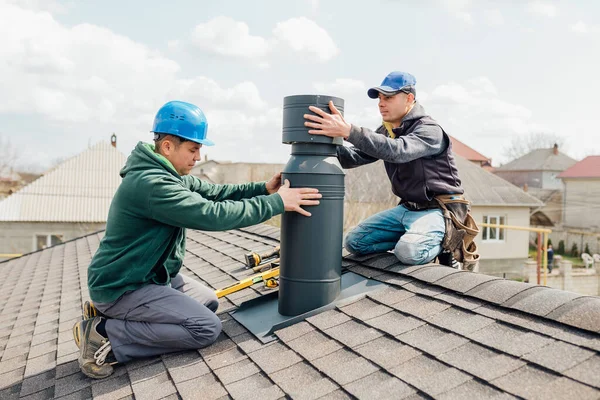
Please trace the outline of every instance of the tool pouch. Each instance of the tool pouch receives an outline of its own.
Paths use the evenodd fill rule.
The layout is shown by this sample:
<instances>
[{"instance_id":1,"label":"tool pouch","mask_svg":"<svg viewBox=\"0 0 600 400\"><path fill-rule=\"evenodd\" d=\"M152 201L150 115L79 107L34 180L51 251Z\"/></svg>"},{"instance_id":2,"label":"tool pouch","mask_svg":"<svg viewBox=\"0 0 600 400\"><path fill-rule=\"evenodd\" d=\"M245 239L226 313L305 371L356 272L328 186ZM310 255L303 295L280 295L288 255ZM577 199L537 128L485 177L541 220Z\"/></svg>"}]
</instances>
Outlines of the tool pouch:
<instances>
[{"instance_id":1,"label":"tool pouch","mask_svg":"<svg viewBox=\"0 0 600 400\"><path fill-rule=\"evenodd\" d=\"M434 198L439 204L443 214L445 223L445 233L442 247L453 254L454 259L462 263L464 269L472 271L477 267L479 258L477 251L477 246L474 240L480 230L470 212L470 202L461 195L439 195Z\"/></svg>"}]
</instances>

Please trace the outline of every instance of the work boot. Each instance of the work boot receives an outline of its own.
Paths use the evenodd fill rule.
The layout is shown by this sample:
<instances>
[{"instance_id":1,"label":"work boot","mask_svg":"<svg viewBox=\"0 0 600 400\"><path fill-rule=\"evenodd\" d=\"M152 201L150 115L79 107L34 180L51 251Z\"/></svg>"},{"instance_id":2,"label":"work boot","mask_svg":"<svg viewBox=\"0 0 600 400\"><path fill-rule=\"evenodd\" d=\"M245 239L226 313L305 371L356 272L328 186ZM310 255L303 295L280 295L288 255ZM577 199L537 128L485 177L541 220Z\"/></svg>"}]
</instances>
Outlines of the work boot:
<instances>
[{"instance_id":1,"label":"work boot","mask_svg":"<svg viewBox=\"0 0 600 400\"><path fill-rule=\"evenodd\" d=\"M106 318L108 318L94 306L92 302L88 301L87 300L84 304L83 309L83 319L89 319L98 316Z\"/></svg>"},{"instance_id":2,"label":"work boot","mask_svg":"<svg viewBox=\"0 0 600 400\"><path fill-rule=\"evenodd\" d=\"M76 343L79 343L80 348L80 352L78 360L81 370L86 376L96 379L106 378L113 373L112 360L116 363L112 354L111 347L108 337L105 337L97 331L97 325L103 321L104 317L94 317L94 318L83 320L76 323L73 328L73 332ZM112 355L112 358L107 356Z\"/></svg>"}]
</instances>

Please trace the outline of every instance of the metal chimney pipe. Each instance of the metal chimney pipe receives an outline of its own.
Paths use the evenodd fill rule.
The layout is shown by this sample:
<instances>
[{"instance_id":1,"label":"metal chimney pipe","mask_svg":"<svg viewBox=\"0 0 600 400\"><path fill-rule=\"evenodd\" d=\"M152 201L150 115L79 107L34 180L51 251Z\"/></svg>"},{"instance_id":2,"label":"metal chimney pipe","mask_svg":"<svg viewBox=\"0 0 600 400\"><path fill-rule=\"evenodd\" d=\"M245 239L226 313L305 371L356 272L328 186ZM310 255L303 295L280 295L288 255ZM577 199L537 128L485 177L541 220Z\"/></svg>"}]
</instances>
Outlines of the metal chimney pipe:
<instances>
[{"instance_id":1,"label":"metal chimney pipe","mask_svg":"<svg viewBox=\"0 0 600 400\"><path fill-rule=\"evenodd\" d=\"M280 260L279 295L278 311L281 315L292 316L298 315L331 303L339 296L341 288L341 270L343 223L344 180L345 175L336 157L336 147L343 144L342 138L333 138L308 134L303 114L310 113L308 107L313 105L329 113L329 104L330 99L343 115L344 109L344 100L336 97L315 95L298 95L284 97L283 116L283 143L292 145L291 156L282 173L282 179L288 179L293 187L307 187L318 188L322 196L319 206L309 207L312 217L306 217L294 212L285 212L282 217Z\"/></svg>"}]
</instances>

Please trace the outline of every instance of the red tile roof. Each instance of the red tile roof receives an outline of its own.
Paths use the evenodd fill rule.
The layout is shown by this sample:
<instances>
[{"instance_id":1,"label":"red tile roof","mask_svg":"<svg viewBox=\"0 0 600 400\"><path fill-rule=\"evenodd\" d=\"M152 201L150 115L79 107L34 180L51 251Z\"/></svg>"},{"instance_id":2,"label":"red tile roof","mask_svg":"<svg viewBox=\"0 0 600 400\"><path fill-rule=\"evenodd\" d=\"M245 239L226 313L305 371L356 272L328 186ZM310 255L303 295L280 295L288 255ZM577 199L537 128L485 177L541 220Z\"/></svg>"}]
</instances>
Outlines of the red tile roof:
<instances>
[{"instance_id":1,"label":"red tile roof","mask_svg":"<svg viewBox=\"0 0 600 400\"><path fill-rule=\"evenodd\" d=\"M463 143L457 139L449 135L450 139L452 143L452 149L454 153L459 155L471 161L480 161L484 162L486 161L491 163L491 159L485 156Z\"/></svg>"},{"instance_id":2,"label":"red tile roof","mask_svg":"<svg viewBox=\"0 0 600 400\"><path fill-rule=\"evenodd\" d=\"M558 178L600 178L600 156L589 156L584 159L578 162L558 175Z\"/></svg>"}]
</instances>

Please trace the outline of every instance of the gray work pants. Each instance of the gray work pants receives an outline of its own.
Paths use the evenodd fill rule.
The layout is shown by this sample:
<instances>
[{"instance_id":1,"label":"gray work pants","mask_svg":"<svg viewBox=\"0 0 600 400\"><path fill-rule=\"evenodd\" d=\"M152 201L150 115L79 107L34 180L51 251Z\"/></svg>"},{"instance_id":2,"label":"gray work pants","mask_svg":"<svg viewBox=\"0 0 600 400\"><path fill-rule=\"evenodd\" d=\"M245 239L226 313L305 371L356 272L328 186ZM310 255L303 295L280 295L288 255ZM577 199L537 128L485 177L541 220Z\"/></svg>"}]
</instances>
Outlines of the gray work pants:
<instances>
[{"instance_id":1,"label":"gray work pants","mask_svg":"<svg viewBox=\"0 0 600 400\"><path fill-rule=\"evenodd\" d=\"M112 303L94 303L98 310L108 316L105 327L111 344L112 350L118 362L126 362L136 358L148 357L182 350L203 348L214 342L221 332L221 322L215 313L219 304L214 291L187 277L179 274L171 282L171 287L151 284L125 294Z\"/></svg>"}]
</instances>

